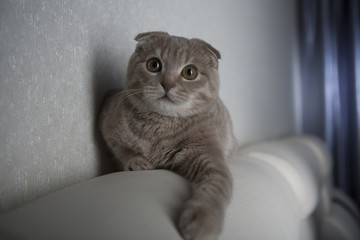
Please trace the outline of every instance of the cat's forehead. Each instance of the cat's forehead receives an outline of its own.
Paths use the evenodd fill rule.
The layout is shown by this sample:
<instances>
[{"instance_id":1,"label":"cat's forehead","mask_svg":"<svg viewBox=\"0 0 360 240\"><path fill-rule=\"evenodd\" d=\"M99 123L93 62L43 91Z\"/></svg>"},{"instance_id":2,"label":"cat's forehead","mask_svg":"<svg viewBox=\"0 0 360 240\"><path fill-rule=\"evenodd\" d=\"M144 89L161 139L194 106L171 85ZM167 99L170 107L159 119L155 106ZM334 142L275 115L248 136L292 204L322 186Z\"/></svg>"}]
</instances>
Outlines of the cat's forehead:
<instances>
[{"instance_id":1,"label":"cat's forehead","mask_svg":"<svg viewBox=\"0 0 360 240\"><path fill-rule=\"evenodd\" d=\"M182 38L178 37L170 37L166 40L164 40L164 42L157 47L156 52L163 60L175 59L178 61L188 61L191 59L196 58L197 52L196 46L193 46L189 40L187 39Z\"/></svg>"},{"instance_id":2,"label":"cat's forehead","mask_svg":"<svg viewBox=\"0 0 360 240\"><path fill-rule=\"evenodd\" d=\"M155 55L160 57L165 60L168 59L176 59L179 61L188 61L192 59L195 59L199 57L203 57L206 55L206 51L200 46L194 42L188 39L182 37L172 36L165 36L161 37L155 38L141 44L142 53L146 55Z\"/></svg>"}]
</instances>

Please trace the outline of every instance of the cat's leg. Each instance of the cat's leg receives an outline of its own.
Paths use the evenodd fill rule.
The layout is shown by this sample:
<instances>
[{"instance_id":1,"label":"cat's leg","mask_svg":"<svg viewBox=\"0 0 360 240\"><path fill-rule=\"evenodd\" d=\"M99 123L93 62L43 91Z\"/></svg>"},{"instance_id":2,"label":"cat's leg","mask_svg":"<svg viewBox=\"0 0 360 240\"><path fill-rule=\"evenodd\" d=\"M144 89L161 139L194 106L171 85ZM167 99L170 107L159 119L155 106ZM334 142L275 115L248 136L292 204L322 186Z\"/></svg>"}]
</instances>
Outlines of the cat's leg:
<instances>
[{"instance_id":1,"label":"cat's leg","mask_svg":"<svg viewBox=\"0 0 360 240\"><path fill-rule=\"evenodd\" d=\"M217 238L222 229L226 208L231 198L232 186L232 177L225 162L216 155L208 154L201 154L191 161L183 170L181 174L188 179L192 183L193 195L186 203L183 211L180 216L179 223L179 228L181 233L186 240L212 240Z\"/></svg>"},{"instance_id":2,"label":"cat's leg","mask_svg":"<svg viewBox=\"0 0 360 240\"><path fill-rule=\"evenodd\" d=\"M149 170L154 169L154 167L148 160L141 156L135 156L133 157L128 159L128 160L124 166L124 170L127 171L134 171L145 170Z\"/></svg>"},{"instance_id":3,"label":"cat's leg","mask_svg":"<svg viewBox=\"0 0 360 240\"><path fill-rule=\"evenodd\" d=\"M117 159L121 161L124 170L127 171L132 171L147 170L154 169L154 166L144 157L138 154L137 154L130 150L122 147L118 147L114 149L113 150L113 151Z\"/></svg>"}]
</instances>

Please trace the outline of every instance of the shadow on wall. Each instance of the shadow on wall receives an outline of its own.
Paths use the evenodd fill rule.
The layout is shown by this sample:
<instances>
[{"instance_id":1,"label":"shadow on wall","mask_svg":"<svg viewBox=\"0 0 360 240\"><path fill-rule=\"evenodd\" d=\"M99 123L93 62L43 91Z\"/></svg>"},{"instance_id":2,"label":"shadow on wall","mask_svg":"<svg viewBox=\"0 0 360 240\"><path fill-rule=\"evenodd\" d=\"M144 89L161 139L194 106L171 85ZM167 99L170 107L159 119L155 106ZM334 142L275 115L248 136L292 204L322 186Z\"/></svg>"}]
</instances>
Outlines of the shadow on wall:
<instances>
[{"instance_id":1,"label":"shadow on wall","mask_svg":"<svg viewBox=\"0 0 360 240\"><path fill-rule=\"evenodd\" d=\"M96 150L98 162L98 175L102 175L121 170L121 166L117 162L107 146L101 134L99 127L99 115L103 101L107 92L112 89L124 87L126 69L126 65L127 59L122 59L120 55L116 55L117 51L107 46L97 46L94 50L92 61L92 77L93 115L94 119L93 134L95 144L97 148Z\"/></svg>"}]
</instances>

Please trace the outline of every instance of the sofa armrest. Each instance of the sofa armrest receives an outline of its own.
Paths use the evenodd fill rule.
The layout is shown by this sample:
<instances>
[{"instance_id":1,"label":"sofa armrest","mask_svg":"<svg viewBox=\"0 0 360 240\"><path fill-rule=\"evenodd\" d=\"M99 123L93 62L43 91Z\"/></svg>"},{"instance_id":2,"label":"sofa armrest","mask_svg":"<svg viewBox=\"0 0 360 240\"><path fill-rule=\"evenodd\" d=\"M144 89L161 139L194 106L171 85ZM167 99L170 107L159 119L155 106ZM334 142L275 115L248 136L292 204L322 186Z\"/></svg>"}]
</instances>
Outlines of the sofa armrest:
<instances>
[{"instance_id":1,"label":"sofa armrest","mask_svg":"<svg viewBox=\"0 0 360 240\"><path fill-rule=\"evenodd\" d=\"M88 240L109 239L123 239L132 240L147 239L152 240L168 239L181 240L175 224L178 213L181 209L183 203L188 197L189 190L188 185L184 179L177 175L164 170L154 171L120 172L98 177L67 188L41 198L15 210L0 216L0 239L32 239L36 240L49 239L59 240L70 239L84 239Z\"/></svg>"}]
</instances>

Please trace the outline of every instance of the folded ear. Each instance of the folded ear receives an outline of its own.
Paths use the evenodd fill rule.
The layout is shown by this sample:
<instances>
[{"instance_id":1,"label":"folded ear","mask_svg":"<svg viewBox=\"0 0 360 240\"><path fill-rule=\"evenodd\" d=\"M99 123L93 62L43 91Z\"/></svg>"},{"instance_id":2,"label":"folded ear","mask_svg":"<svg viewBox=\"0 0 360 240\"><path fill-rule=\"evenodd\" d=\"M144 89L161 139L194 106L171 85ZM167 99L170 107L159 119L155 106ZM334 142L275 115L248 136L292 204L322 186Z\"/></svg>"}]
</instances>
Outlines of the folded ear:
<instances>
[{"instance_id":1,"label":"folded ear","mask_svg":"<svg viewBox=\"0 0 360 240\"><path fill-rule=\"evenodd\" d=\"M166 32L156 31L152 31L154 32L146 32L138 34L135 38L135 40L139 42L144 40L149 37L158 36L168 36L170 35Z\"/></svg>"},{"instance_id":2,"label":"folded ear","mask_svg":"<svg viewBox=\"0 0 360 240\"><path fill-rule=\"evenodd\" d=\"M198 43L198 44L203 46L207 48L217 59L221 59L221 55L220 52L208 43L200 39L194 38L195 39L190 39L192 40Z\"/></svg>"}]
</instances>

